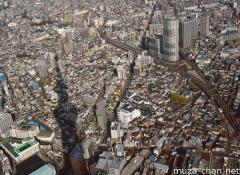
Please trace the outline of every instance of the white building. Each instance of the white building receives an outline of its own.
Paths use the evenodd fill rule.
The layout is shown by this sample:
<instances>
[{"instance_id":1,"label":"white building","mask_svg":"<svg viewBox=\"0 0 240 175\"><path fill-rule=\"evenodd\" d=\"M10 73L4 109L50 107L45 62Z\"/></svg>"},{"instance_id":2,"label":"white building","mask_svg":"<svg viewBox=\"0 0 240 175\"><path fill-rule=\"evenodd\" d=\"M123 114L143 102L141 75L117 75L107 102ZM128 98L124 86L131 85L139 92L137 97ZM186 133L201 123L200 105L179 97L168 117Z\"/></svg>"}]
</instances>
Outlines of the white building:
<instances>
[{"instance_id":1,"label":"white building","mask_svg":"<svg viewBox=\"0 0 240 175\"><path fill-rule=\"evenodd\" d=\"M136 60L140 60L142 64L142 67L147 67L145 66L152 65L154 63L154 59L150 56L148 55L147 51L143 52L142 51L142 55L138 55L138 59Z\"/></svg>"},{"instance_id":2,"label":"white building","mask_svg":"<svg viewBox=\"0 0 240 175\"><path fill-rule=\"evenodd\" d=\"M122 80L126 79L126 70L124 65L121 65L117 66L117 73L118 79Z\"/></svg>"},{"instance_id":3,"label":"white building","mask_svg":"<svg viewBox=\"0 0 240 175\"><path fill-rule=\"evenodd\" d=\"M40 131L39 132L39 127L37 126L23 126L18 128L16 127L12 128L10 131L10 136L16 138L23 139L29 137L34 137L38 135Z\"/></svg>"},{"instance_id":4,"label":"white building","mask_svg":"<svg viewBox=\"0 0 240 175\"><path fill-rule=\"evenodd\" d=\"M119 121L123 123L124 125L124 127L128 127L128 125L132 120L136 118L141 117L141 111L138 109L134 109L131 105L123 103L120 103L119 108L117 110L117 114Z\"/></svg>"},{"instance_id":5,"label":"white building","mask_svg":"<svg viewBox=\"0 0 240 175\"><path fill-rule=\"evenodd\" d=\"M117 139L122 138L124 133L122 129L121 130L121 126L120 123L116 122L112 122L111 125L111 138L113 139Z\"/></svg>"},{"instance_id":6,"label":"white building","mask_svg":"<svg viewBox=\"0 0 240 175\"><path fill-rule=\"evenodd\" d=\"M22 140L22 142L9 142L5 141L1 143L1 146L6 152L17 164L27 159L32 156L38 152L39 152L39 143L35 140L32 138L29 138Z\"/></svg>"}]
</instances>

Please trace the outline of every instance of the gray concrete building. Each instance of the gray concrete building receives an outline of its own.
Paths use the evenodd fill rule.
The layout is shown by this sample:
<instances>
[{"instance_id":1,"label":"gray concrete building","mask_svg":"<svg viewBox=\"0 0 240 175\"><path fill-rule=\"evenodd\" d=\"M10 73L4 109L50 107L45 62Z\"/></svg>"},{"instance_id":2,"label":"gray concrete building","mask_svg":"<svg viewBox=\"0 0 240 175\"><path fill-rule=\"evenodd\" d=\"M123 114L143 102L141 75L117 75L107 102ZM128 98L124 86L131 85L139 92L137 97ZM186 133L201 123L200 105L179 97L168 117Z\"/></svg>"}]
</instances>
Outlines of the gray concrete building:
<instances>
[{"instance_id":1,"label":"gray concrete building","mask_svg":"<svg viewBox=\"0 0 240 175\"><path fill-rule=\"evenodd\" d=\"M177 62L179 58L179 23L178 19L174 18L168 18L164 20L163 37L163 42L164 58L166 61L173 62Z\"/></svg>"},{"instance_id":2,"label":"gray concrete building","mask_svg":"<svg viewBox=\"0 0 240 175\"><path fill-rule=\"evenodd\" d=\"M200 37L204 38L209 36L209 25L210 27L209 20L209 16L207 15L203 15L201 16L200 17L200 23L199 27L200 31Z\"/></svg>"},{"instance_id":3,"label":"gray concrete building","mask_svg":"<svg viewBox=\"0 0 240 175\"><path fill-rule=\"evenodd\" d=\"M181 21L180 19L179 26L179 45L180 47L186 49L184 48L188 48L191 47L192 43L192 30L193 32L192 25L192 21L189 19L182 19Z\"/></svg>"},{"instance_id":4,"label":"gray concrete building","mask_svg":"<svg viewBox=\"0 0 240 175\"><path fill-rule=\"evenodd\" d=\"M199 38L199 33L198 35L199 31L199 26L198 28L199 24L199 19L197 18L191 18L191 27L192 31L191 29L192 39L195 40Z\"/></svg>"}]
</instances>

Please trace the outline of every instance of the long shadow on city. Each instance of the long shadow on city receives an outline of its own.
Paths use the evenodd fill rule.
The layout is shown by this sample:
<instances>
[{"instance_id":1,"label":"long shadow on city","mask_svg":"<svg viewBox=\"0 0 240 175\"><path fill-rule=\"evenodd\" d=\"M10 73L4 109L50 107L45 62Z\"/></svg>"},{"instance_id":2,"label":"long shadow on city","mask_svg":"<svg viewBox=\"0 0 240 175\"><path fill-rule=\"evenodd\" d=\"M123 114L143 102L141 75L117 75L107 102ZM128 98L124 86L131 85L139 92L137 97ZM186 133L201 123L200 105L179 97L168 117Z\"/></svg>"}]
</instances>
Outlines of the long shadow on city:
<instances>
[{"instance_id":1,"label":"long shadow on city","mask_svg":"<svg viewBox=\"0 0 240 175\"><path fill-rule=\"evenodd\" d=\"M62 140L62 148L64 152L64 162L62 166L60 164L60 170L59 175L68 175L71 168L70 169L69 158L69 152L75 145L77 139L76 134L76 130L75 123L77 116L77 110L75 106L71 103L69 101L69 97L67 92L67 88L68 88L64 81L64 79L60 70L58 63L58 57L56 57L56 72L57 74L56 79L56 83L54 87L54 91L58 94L58 104L53 113L56 120L59 125L61 131L57 137L59 137L60 143Z\"/></svg>"}]
</instances>

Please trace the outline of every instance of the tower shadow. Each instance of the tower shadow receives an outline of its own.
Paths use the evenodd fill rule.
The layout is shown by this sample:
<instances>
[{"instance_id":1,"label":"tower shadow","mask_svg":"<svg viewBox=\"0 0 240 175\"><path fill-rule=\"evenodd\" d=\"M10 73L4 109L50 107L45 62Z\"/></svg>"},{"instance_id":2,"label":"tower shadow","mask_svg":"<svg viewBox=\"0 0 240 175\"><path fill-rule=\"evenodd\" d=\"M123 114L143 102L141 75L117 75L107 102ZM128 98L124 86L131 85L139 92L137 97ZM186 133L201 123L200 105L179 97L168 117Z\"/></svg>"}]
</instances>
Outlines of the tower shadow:
<instances>
[{"instance_id":1,"label":"tower shadow","mask_svg":"<svg viewBox=\"0 0 240 175\"><path fill-rule=\"evenodd\" d=\"M67 90L68 88L65 82L60 69L58 62L59 58L55 56L56 66L56 82L54 86L54 91L57 93L58 97L58 104L56 108L54 109L53 114L58 124L60 129L60 134L56 137L59 137L62 141L62 146L61 144L64 153L63 157L64 159L64 163L59 172L59 175L68 175L71 169L72 169L70 163L69 158L70 152L73 148L77 142L76 127L75 125L77 117L77 108L70 102L69 101L69 96Z\"/></svg>"}]
</instances>

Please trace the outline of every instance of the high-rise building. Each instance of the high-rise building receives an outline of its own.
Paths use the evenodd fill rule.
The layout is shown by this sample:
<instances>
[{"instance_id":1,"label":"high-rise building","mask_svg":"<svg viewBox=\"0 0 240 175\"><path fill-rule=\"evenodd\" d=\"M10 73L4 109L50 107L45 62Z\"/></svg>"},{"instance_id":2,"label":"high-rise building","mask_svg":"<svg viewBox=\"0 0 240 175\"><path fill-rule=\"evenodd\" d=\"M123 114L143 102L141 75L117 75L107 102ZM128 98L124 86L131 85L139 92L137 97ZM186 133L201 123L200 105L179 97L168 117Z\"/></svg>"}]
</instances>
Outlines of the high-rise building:
<instances>
[{"instance_id":1,"label":"high-rise building","mask_svg":"<svg viewBox=\"0 0 240 175\"><path fill-rule=\"evenodd\" d=\"M174 18L168 18L164 20L163 35L163 43L164 59L170 62L174 62L178 61L179 57L179 23L178 19Z\"/></svg>"},{"instance_id":2,"label":"high-rise building","mask_svg":"<svg viewBox=\"0 0 240 175\"><path fill-rule=\"evenodd\" d=\"M191 18L191 24L192 26L191 27L192 31L191 29L192 33L191 31L192 37L192 39L195 40L199 38L198 31L199 31L198 27L199 23L199 19L195 18Z\"/></svg>"},{"instance_id":3,"label":"high-rise building","mask_svg":"<svg viewBox=\"0 0 240 175\"><path fill-rule=\"evenodd\" d=\"M5 137L9 135L10 133L10 127L12 126L13 122L13 120L11 114L2 112L0 114L0 133L1 137Z\"/></svg>"},{"instance_id":4,"label":"high-rise building","mask_svg":"<svg viewBox=\"0 0 240 175\"><path fill-rule=\"evenodd\" d=\"M182 48L187 48L191 47L192 41L192 21L189 19L185 19L187 18L183 19L179 22L179 46Z\"/></svg>"},{"instance_id":5,"label":"high-rise building","mask_svg":"<svg viewBox=\"0 0 240 175\"><path fill-rule=\"evenodd\" d=\"M209 36L209 16L207 15L203 15L201 16L200 17L200 27L199 25L200 29L199 32L200 30L200 37L204 38Z\"/></svg>"}]
</instances>

